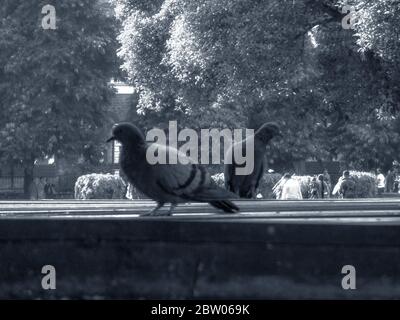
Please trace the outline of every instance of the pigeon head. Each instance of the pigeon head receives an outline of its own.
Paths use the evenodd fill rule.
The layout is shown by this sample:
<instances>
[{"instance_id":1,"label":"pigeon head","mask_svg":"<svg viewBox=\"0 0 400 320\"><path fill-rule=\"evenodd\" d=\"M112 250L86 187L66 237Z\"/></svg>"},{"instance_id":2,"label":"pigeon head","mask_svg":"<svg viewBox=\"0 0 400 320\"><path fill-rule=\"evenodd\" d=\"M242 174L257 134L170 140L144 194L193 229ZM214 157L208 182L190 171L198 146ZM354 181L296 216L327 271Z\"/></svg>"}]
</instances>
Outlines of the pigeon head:
<instances>
[{"instance_id":1,"label":"pigeon head","mask_svg":"<svg viewBox=\"0 0 400 320\"><path fill-rule=\"evenodd\" d=\"M271 122L269 122L264 124L255 132L255 136L265 143L266 143L271 139L276 136L278 136L282 137L281 130L280 132L280 128L277 123Z\"/></svg>"},{"instance_id":2,"label":"pigeon head","mask_svg":"<svg viewBox=\"0 0 400 320\"><path fill-rule=\"evenodd\" d=\"M115 140L120 142L121 144L126 145L139 145L144 144L145 140L145 137L139 128L138 128L134 125L130 123L118 123L120 124L115 124L112 129L112 136L106 141L109 142Z\"/></svg>"}]
</instances>

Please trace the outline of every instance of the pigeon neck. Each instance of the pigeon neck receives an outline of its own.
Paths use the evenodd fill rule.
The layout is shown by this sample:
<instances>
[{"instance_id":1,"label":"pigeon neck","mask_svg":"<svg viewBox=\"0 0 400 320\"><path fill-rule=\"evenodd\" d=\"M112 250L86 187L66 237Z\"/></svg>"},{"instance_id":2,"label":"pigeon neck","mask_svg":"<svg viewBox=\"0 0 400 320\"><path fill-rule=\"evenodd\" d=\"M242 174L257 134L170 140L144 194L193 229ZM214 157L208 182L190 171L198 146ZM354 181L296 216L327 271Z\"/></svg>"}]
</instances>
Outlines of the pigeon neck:
<instances>
[{"instance_id":1,"label":"pigeon neck","mask_svg":"<svg viewBox=\"0 0 400 320\"><path fill-rule=\"evenodd\" d=\"M272 138L272 137L268 135L269 136L263 136L260 132L256 132L255 135L255 143L257 144L261 144L266 145Z\"/></svg>"},{"instance_id":2,"label":"pigeon neck","mask_svg":"<svg viewBox=\"0 0 400 320\"><path fill-rule=\"evenodd\" d=\"M129 154L133 154L139 156L146 153L145 143L144 142L142 143L129 143L123 144L122 149L123 147L124 151L128 153Z\"/></svg>"}]
</instances>

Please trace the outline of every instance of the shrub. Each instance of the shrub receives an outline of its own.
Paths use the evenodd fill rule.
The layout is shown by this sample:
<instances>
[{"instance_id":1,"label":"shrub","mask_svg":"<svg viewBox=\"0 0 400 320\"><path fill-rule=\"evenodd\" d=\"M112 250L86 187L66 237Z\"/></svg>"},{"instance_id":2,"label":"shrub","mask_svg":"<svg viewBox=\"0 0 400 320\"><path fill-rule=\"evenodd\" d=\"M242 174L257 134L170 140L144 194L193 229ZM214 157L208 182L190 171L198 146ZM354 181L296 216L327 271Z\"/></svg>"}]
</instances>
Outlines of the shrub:
<instances>
[{"instance_id":1,"label":"shrub","mask_svg":"<svg viewBox=\"0 0 400 320\"><path fill-rule=\"evenodd\" d=\"M282 175L278 173L273 173L271 174L267 173L269 174L264 174L261 179L260 182L258 190L262 195L264 199L274 199L275 197L274 193L273 193L272 189L275 185L282 177Z\"/></svg>"},{"instance_id":2,"label":"shrub","mask_svg":"<svg viewBox=\"0 0 400 320\"><path fill-rule=\"evenodd\" d=\"M355 195L354 193L355 198L371 198L375 196L376 194L376 175L368 172L352 171L350 171L350 175L353 180L355 183Z\"/></svg>"},{"instance_id":3,"label":"shrub","mask_svg":"<svg viewBox=\"0 0 400 320\"><path fill-rule=\"evenodd\" d=\"M376 194L376 175L366 172L350 171L350 174L353 178L355 182L355 198L363 198L374 197ZM264 174L260 181L260 184L257 193L261 193L264 199L275 199L276 197L272 190L276 183L281 179L282 175L278 173L274 173L270 174ZM309 199L311 192L311 184L312 176L296 176L296 175L292 177L299 181L303 198L304 199ZM219 186L224 187L224 173L219 173L212 176L212 178ZM332 184L332 189L334 186Z\"/></svg>"},{"instance_id":4,"label":"shrub","mask_svg":"<svg viewBox=\"0 0 400 320\"><path fill-rule=\"evenodd\" d=\"M135 187L131 184L128 184L126 193L125 197L130 200L139 199L147 199L147 197L137 191Z\"/></svg>"},{"instance_id":5,"label":"shrub","mask_svg":"<svg viewBox=\"0 0 400 320\"><path fill-rule=\"evenodd\" d=\"M371 173L365 172L354 171L350 171L350 175L354 178L355 182L355 197L358 198L370 198L375 196L376 194L376 175Z\"/></svg>"},{"instance_id":6,"label":"shrub","mask_svg":"<svg viewBox=\"0 0 400 320\"><path fill-rule=\"evenodd\" d=\"M123 199L125 198L127 186L121 177L117 175L105 174L88 174L79 177L75 184L75 199Z\"/></svg>"},{"instance_id":7,"label":"shrub","mask_svg":"<svg viewBox=\"0 0 400 320\"><path fill-rule=\"evenodd\" d=\"M224 173L218 173L211 176L211 177L217 185L223 188L224 188Z\"/></svg>"},{"instance_id":8,"label":"shrub","mask_svg":"<svg viewBox=\"0 0 400 320\"><path fill-rule=\"evenodd\" d=\"M272 173L274 174L264 174L260 182L257 192L262 194L263 198L267 199L271 199L275 197L274 196L272 190L273 186L281 179L282 175L277 173ZM217 185L224 188L224 174L222 173L218 173L211 176L211 178L215 181Z\"/></svg>"},{"instance_id":9,"label":"shrub","mask_svg":"<svg viewBox=\"0 0 400 320\"><path fill-rule=\"evenodd\" d=\"M374 197L376 194L376 175L366 172L350 171L350 176L354 179L355 183L355 198L365 198ZM301 189L302 194L304 199L309 198L311 193L311 182L312 176L294 176L294 178L300 181ZM332 188L335 186L333 184Z\"/></svg>"}]
</instances>

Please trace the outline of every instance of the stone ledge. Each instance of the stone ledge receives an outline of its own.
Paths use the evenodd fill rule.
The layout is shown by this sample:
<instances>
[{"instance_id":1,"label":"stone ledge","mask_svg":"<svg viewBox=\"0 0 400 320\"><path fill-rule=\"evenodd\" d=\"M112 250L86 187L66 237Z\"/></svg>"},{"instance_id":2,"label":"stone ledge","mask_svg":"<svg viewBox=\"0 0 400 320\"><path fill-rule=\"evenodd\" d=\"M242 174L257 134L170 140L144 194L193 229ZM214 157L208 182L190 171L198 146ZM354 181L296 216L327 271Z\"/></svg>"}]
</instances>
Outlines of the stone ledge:
<instances>
[{"instance_id":1,"label":"stone ledge","mask_svg":"<svg viewBox=\"0 0 400 320\"><path fill-rule=\"evenodd\" d=\"M57 219L47 218L35 219L0 219L0 298L147 298L158 299L211 298L254 298L258 299L277 298L400 298L399 276L400 272L400 224L370 224L346 223L313 223L305 219L301 221L283 221L244 219L228 222L203 217L197 221L162 218L151 219L135 218L63 218ZM355 265L357 272L357 290L349 291L341 289L341 267L348 264ZM57 271L57 290L46 291L41 288L41 267L47 264L54 265Z\"/></svg>"}]
</instances>

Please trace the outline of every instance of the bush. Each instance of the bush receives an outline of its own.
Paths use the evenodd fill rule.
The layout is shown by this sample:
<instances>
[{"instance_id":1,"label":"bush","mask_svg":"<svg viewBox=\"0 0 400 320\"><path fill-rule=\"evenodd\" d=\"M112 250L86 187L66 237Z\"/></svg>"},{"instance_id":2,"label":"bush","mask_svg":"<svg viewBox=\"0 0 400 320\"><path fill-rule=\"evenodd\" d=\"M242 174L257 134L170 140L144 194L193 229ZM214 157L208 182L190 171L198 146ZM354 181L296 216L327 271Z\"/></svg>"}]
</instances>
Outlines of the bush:
<instances>
[{"instance_id":1,"label":"bush","mask_svg":"<svg viewBox=\"0 0 400 320\"><path fill-rule=\"evenodd\" d=\"M354 179L355 183L355 198L368 198L376 196L376 175L366 172L350 171L350 176ZM304 199L309 198L311 193L311 182L312 176L294 176L294 178L300 181L301 189L302 194ZM333 184L332 188L335 186Z\"/></svg>"},{"instance_id":2,"label":"bush","mask_svg":"<svg viewBox=\"0 0 400 320\"><path fill-rule=\"evenodd\" d=\"M274 174L264 174L260 182L257 192L262 194L263 198L267 199L271 199L275 197L274 196L272 190L273 186L281 179L282 175L277 173L272 173ZM222 173L218 173L211 176L211 178L215 181L217 185L224 188L224 174Z\"/></svg>"},{"instance_id":3,"label":"bush","mask_svg":"<svg viewBox=\"0 0 400 320\"><path fill-rule=\"evenodd\" d=\"M278 173L274 173L270 174L269 173L263 175L260 181L258 191L256 191L261 193L264 199L274 199L275 197L274 193L273 193L272 189L275 185L282 177L282 175Z\"/></svg>"},{"instance_id":4,"label":"bush","mask_svg":"<svg viewBox=\"0 0 400 320\"><path fill-rule=\"evenodd\" d=\"M376 196L376 176L373 174L367 172L351 171L350 170L350 174L353 178L355 182L355 198L368 198ZM312 176L294 176L294 178L300 181L302 196L303 194L303 199L309 198L311 193L311 182ZM335 188L333 184L332 189Z\"/></svg>"},{"instance_id":5,"label":"bush","mask_svg":"<svg viewBox=\"0 0 400 320\"><path fill-rule=\"evenodd\" d=\"M128 184L127 189L127 191L125 197L130 200L139 199L148 199L143 194L139 193L136 189L132 184Z\"/></svg>"},{"instance_id":6,"label":"bush","mask_svg":"<svg viewBox=\"0 0 400 320\"><path fill-rule=\"evenodd\" d=\"M127 187L125 183L121 177L117 175L105 174L87 174L79 177L75 184L75 199L79 199L83 200L90 199L124 199L126 194Z\"/></svg>"},{"instance_id":7,"label":"bush","mask_svg":"<svg viewBox=\"0 0 400 320\"><path fill-rule=\"evenodd\" d=\"M354 171L350 171L350 175L353 177L356 184L355 187L355 197L358 198L372 198L372 197L376 196L376 175L371 173L365 172Z\"/></svg>"},{"instance_id":8,"label":"bush","mask_svg":"<svg viewBox=\"0 0 400 320\"><path fill-rule=\"evenodd\" d=\"M354 197L357 198L371 198L376 196L376 175L368 172L352 171L350 171L350 175L353 180L355 183L355 192Z\"/></svg>"},{"instance_id":9,"label":"bush","mask_svg":"<svg viewBox=\"0 0 400 320\"><path fill-rule=\"evenodd\" d=\"M218 173L211 176L211 177L217 185L223 188L225 187L224 184L224 173Z\"/></svg>"},{"instance_id":10,"label":"bush","mask_svg":"<svg viewBox=\"0 0 400 320\"><path fill-rule=\"evenodd\" d=\"M350 171L350 174L353 178L355 182L355 198L365 198L374 197L376 194L376 175L366 172ZM260 181L259 187L256 193L261 193L264 199L275 199L276 197L272 190L276 183L281 179L282 175L278 173L274 173L270 174L264 174ZM304 199L309 199L311 192L311 184L312 176L296 176L296 175L292 177L299 181L303 198ZM224 173L219 173L212 176L212 178L219 186L224 187ZM332 188L335 186L333 184Z\"/></svg>"}]
</instances>

